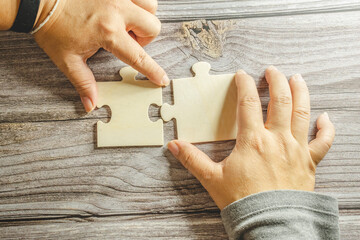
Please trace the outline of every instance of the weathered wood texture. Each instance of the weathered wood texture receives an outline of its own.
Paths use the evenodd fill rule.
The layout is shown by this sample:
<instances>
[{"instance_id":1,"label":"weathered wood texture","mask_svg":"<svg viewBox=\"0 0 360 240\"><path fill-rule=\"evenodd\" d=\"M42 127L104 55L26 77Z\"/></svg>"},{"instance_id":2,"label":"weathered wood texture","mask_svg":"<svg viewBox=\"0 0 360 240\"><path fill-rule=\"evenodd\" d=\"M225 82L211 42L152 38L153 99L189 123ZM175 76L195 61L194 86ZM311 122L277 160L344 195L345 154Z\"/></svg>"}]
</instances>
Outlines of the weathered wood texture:
<instances>
[{"instance_id":1,"label":"weathered wood texture","mask_svg":"<svg viewBox=\"0 0 360 240\"><path fill-rule=\"evenodd\" d=\"M217 213L207 213L154 215L122 216L102 218L87 218L50 220L46 222L42 221L13 222L4 224L2 235L3 239L19 239L19 232L26 233L26 239L34 239L38 240L43 239L60 239L106 239L125 239L187 239L208 240L227 239L222 223ZM355 211L341 211L340 224L342 231L342 239L358 240L360 221L360 210Z\"/></svg>"},{"instance_id":2,"label":"weathered wood texture","mask_svg":"<svg viewBox=\"0 0 360 240\"><path fill-rule=\"evenodd\" d=\"M60 236L64 239L88 238L95 239L169 238L190 239L224 239L225 235L217 209L203 188L171 155L165 148L123 148L97 149L95 145L94 124L99 120L108 121L108 111L104 108L85 116L79 98L69 82L55 67L29 36L20 34L0 33L0 238L56 239ZM209 61L213 67L213 73L228 73L241 67L256 78L265 111L268 99L267 87L263 79L263 72L266 66L273 64L289 75L299 72L303 74L309 86L312 102L312 124L320 113L327 111L338 130L333 148L318 168L316 190L338 197L341 210L341 226L343 239L357 239L360 233L360 148L360 15L358 11L352 12L258 18L217 21L199 21L187 23L163 23L163 33L146 49L166 70L172 78L191 76L189 69L192 64L201 60ZM89 61L98 81L120 80L117 71L124 65L107 52L101 51ZM217 161L227 157L235 142L229 141L215 144L202 144L198 146ZM166 142L174 137L173 122L165 125ZM170 87L163 90L164 102L172 102ZM158 109L150 107L150 115L155 119L159 117ZM314 137L314 131L310 131L309 138ZM305 1L316 4L320 1Z\"/></svg>"},{"instance_id":3,"label":"weathered wood texture","mask_svg":"<svg viewBox=\"0 0 360 240\"><path fill-rule=\"evenodd\" d=\"M201 19L207 19L212 20L219 19L242 18L289 15L304 14L327 12L336 12L360 10L360 2L357 0L270 0L264 1L242 0L211 0L207 1L199 0L159 0L159 9L157 14L159 18L167 22L172 21L177 21Z\"/></svg>"},{"instance_id":4,"label":"weathered wood texture","mask_svg":"<svg viewBox=\"0 0 360 240\"><path fill-rule=\"evenodd\" d=\"M0 230L2 239L19 239L19 235L26 239L101 239L186 239L209 240L226 239L227 237L220 218L218 212L206 212L208 213L178 214L161 214L122 216L114 216L103 218L96 217L64 219L58 219L45 221L41 220L32 220L24 222L2 222L3 226ZM360 223L360 210L342 210L340 219L341 239L354 240L358 240Z\"/></svg>"}]
</instances>

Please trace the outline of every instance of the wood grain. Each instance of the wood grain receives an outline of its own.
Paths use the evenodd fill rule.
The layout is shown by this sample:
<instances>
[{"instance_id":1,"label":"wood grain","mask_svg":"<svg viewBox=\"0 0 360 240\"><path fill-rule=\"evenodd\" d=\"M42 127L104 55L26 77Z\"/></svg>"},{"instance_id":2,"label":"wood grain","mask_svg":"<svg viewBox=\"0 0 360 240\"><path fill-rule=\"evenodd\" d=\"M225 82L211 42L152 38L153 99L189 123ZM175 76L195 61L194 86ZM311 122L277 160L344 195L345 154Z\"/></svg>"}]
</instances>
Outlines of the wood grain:
<instances>
[{"instance_id":1,"label":"wood grain","mask_svg":"<svg viewBox=\"0 0 360 240\"><path fill-rule=\"evenodd\" d=\"M6 128L9 133L5 138L15 137L13 142L7 142L0 148L7 151L1 158L0 174L1 178L0 193L0 219L37 218L55 218L67 216L80 216L145 213L193 211L205 211L209 209L216 209L213 203L199 183L177 162L165 148L136 148L98 149L94 148L93 129L95 121L91 120L37 123L20 123L12 125L14 132L10 127ZM317 177L317 191L329 194L338 197L341 208L358 208L360 204L360 165L358 161L358 146L360 142L359 137L339 134L330 153L318 168ZM232 148L234 143L230 141L216 144L203 144L199 146L215 160L221 160L228 155ZM27 134L21 135L17 133L20 128ZM168 133L172 130L168 128L164 131Z\"/></svg>"},{"instance_id":2,"label":"wood grain","mask_svg":"<svg viewBox=\"0 0 360 240\"><path fill-rule=\"evenodd\" d=\"M191 24L173 23L164 24L162 34L146 49L166 70L171 78L191 76L190 68L195 62L204 60L211 63L213 74L234 72L242 67L258 81L261 94L267 95L266 84L262 82L264 69L272 63L289 76L298 72L302 73L310 87L314 109L322 110L332 108L353 111L358 111L358 102L359 76L360 34L358 30L360 26L358 12L332 14L321 14L295 17L291 16L224 21L197 21ZM2 87L0 91L1 98L6 100L0 102L2 110L0 122L15 122L61 120L106 117L104 110L85 116L77 94L71 85L28 35L1 33L0 44L0 83ZM102 49L89 63L98 81L107 81L120 80L118 70L125 65ZM164 102L171 102L170 87L163 90ZM216 38L215 43L207 41L206 28L211 28L210 34ZM217 53L212 50L220 44L222 51Z\"/></svg>"},{"instance_id":3,"label":"wood grain","mask_svg":"<svg viewBox=\"0 0 360 240\"><path fill-rule=\"evenodd\" d=\"M2 228L0 225L0 237L3 239L15 239L19 238L19 232L26 233L26 239L59 239L59 235L63 239L103 239L105 235L107 239L187 239L195 239L199 240L206 239L218 240L227 238L218 212L209 212L205 213L183 214L157 214L145 215L123 216L79 218L68 219L42 220L40 221L32 220L24 222L2 222ZM340 217L341 239L352 240L357 240L359 235L360 210L343 210Z\"/></svg>"},{"instance_id":4,"label":"wood grain","mask_svg":"<svg viewBox=\"0 0 360 240\"><path fill-rule=\"evenodd\" d=\"M199 213L191 215L182 214L154 215L117 216L115 217L97 218L81 218L73 220L61 219L46 221L29 221L22 225L16 225L4 223L5 227L0 229L0 237L6 239L17 238L19 231L27 233L26 239L58 239L60 234L62 239L104 239L104 235L108 239L202 239L226 239L226 235L220 218L218 213Z\"/></svg>"},{"instance_id":5,"label":"wood grain","mask_svg":"<svg viewBox=\"0 0 360 240\"><path fill-rule=\"evenodd\" d=\"M273 0L263 1L241 0L211 0L207 1L197 0L159 0L159 9L157 13L158 17L164 22L204 19L213 20L220 19L243 18L247 18L277 16L304 14L332 12L338 12L360 10L360 2L356 0Z\"/></svg>"},{"instance_id":6,"label":"wood grain","mask_svg":"<svg viewBox=\"0 0 360 240\"><path fill-rule=\"evenodd\" d=\"M77 94L69 82L55 67L29 36L11 33L0 33L0 227L0 238L20 238L25 232L29 239L56 239L60 233L63 239L86 238L95 239L104 236L108 239L123 238L130 239L145 238L214 239L224 239L225 235L216 207L201 185L177 162L165 148L119 148L95 149L95 124L98 120L107 121L109 112L105 107L86 116ZM359 235L360 183L360 93L360 13L356 11L351 12L213 21L198 21L187 23L164 23L162 34L146 49L166 70L172 78L191 76L190 68L193 63L203 60L212 63L212 74L233 72L242 67L256 79L265 111L268 98L268 90L263 78L263 71L269 64L274 64L289 76L298 72L302 73L309 86L312 102L312 128L308 138L314 137L314 124L316 117L324 111L328 112L337 129L337 134L333 148L318 168L316 190L337 197L341 208L341 224L343 239L355 239ZM121 80L117 72L124 65L109 53L102 50L89 61L98 81ZM228 155L234 144L233 140L214 144L200 144L200 148L208 153L214 160L219 161ZM165 125L166 142L174 138L173 122ZM167 87L163 90L164 102L172 103L171 88ZM150 107L150 116L156 120L159 116L159 109ZM305 1L316 5L319 1ZM215 41L206 41L209 36ZM336 5L337 1L326 1ZM188 1L176 1L180 4Z\"/></svg>"}]
</instances>

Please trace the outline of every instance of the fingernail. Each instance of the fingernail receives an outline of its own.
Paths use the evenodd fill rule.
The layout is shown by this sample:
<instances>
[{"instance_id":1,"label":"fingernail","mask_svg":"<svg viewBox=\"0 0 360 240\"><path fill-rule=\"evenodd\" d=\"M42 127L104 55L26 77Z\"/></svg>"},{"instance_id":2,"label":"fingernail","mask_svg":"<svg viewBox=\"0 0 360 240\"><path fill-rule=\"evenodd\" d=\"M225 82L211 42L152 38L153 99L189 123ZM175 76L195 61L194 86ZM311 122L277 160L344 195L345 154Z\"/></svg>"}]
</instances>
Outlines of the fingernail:
<instances>
[{"instance_id":1,"label":"fingernail","mask_svg":"<svg viewBox=\"0 0 360 240\"><path fill-rule=\"evenodd\" d=\"M247 74L244 70L240 69L242 70L239 70L238 69L237 74L242 74L243 75Z\"/></svg>"},{"instance_id":2,"label":"fingernail","mask_svg":"<svg viewBox=\"0 0 360 240\"><path fill-rule=\"evenodd\" d=\"M329 119L329 116L327 112L325 112L323 113L326 118Z\"/></svg>"},{"instance_id":3,"label":"fingernail","mask_svg":"<svg viewBox=\"0 0 360 240\"><path fill-rule=\"evenodd\" d=\"M295 74L293 77L294 80L300 82L300 81L304 81L303 76L302 78L301 74Z\"/></svg>"},{"instance_id":4,"label":"fingernail","mask_svg":"<svg viewBox=\"0 0 360 240\"><path fill-rule=\"evenodd\" d=\"M91 112L94 108L92 101L87 97L81 97L81 100L87 113Z\"/></svg>"},{"instance_id":5,"label":"fingernail","mask_svg":"<svg viewBox=\"0 0 360 240\"><path fill-rule=\"evenodd\" d=\"M163 77L163 78L161 82L162 85L164 86L168 86L170 82L170 80L168 76L167 75L166 73Z\"/></svg>"},{"instance_id":6,"label":"fingernail","mask_svg":"<svg viewBox=\"0 0 360 240\"><path fill-rule=\"evenodd\" d=\"M179 153L179 148L177 144L176 145L175 141L170 141L172 142L169 142L167 146L171 153L175 156L177 156Z\"/></svg>"},{"instance_id":7,"label":"fingernail","mask_svg":"<svg viewBox=\"0 0 360 240\"><path fill-rule=\"evenodd\" d=\"M277 71L278 69L274 66L272 65L268 67L268 70L273 70Z\"/></svg>"}]
</instances>

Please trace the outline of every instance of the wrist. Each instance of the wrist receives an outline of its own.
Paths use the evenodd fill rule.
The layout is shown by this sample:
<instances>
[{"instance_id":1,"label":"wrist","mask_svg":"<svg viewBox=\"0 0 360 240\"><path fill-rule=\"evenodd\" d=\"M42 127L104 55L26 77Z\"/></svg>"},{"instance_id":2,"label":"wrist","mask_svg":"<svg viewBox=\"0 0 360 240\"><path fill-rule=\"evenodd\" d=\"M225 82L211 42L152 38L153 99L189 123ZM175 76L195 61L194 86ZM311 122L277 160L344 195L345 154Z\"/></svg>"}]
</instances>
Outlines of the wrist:
<instances>
[{"instance_id":1,"label":"wrist","mask_svg":"<svg viewBox=\"0 0 360 240\"><path fill-rule=\"evenodd\" d=\"M10 1L8 0L0 0L0 7L1 5L0 11L0 15L1 19L0 24L0 30L9 30L13 24L16 18L20 3L21 0Z\"/></svg>"}]
</instances>

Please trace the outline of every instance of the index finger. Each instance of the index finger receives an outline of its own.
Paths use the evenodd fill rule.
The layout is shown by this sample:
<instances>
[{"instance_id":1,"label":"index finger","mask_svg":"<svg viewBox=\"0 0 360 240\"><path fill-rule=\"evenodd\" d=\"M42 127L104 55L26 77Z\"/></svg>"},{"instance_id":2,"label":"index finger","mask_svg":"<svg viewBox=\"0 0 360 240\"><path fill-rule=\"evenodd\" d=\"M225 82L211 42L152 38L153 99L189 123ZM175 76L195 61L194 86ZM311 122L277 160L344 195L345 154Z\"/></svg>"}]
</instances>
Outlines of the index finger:
<instances>
[{"instance_id":1,"label":"index finger","mask_svg":"<svg viewBox=\"0 0 360 240\"><path fill-rule=\"evenodd\" d=\"M113 37L105 43L105 49L111 52L118 58L143 74L151 81L155 84L161 86L167 86L170 81L166 73L145 51L128 33L124 32L119 32L115 38Z\"/></svg>"}]
</instances>

